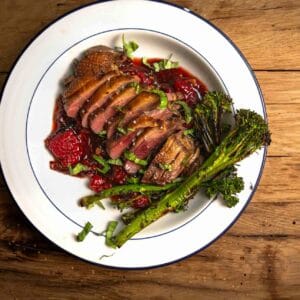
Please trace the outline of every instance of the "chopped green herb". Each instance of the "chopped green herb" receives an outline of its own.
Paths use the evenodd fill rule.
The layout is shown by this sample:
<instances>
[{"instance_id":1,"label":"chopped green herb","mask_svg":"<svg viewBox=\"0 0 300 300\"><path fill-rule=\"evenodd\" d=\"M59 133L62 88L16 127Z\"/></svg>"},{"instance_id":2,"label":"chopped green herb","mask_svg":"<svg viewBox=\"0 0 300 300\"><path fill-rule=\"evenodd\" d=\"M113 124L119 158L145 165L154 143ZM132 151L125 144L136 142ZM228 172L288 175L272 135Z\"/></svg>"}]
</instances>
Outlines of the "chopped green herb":
<instances>
[{"instance_id":1,"label":"chopped green herb","mask_svg":"<svg viewBox=\"0 0 300 300\"><path fill-rule=\"evenodd\" d=\"M160 163L159 162L159 167L163 170L168 171L172 171L172 165L170 164L164 163L166 164Z\"/></svg>"},{"instance_id":2,"label":"chopped green herb","mask_svg":"<svg viewBox=\"0 0 300 300\"><path fill-rule=\"evenodd\" d=\"M164 91L157 89L152 89L150 92L157 94L160 98L160 104L159 108L162 109L166 109L168 105L168 99L166 93Z\"/></svg>"},{"instance_id":3,"label":"chopped green herb","mask_svg":"<svg viewBox=\"0 0 300 300\"><path fill-rule=\"evenodd\" d=\"M82 172L85 171L89 170L88 169L88 167L87 166L80 163L78 163L73 167L69 166L68 169L69 167L69 171L70 175L77 175Z\"/></svg>"},{"instance_id":4,"label":"chopped green herb","mask_svg":"<svg viewBox=\"0 0 300 300\"><path fill-rule=\"evenodd\" d=\"M110 221L108 224L106 231L106 237L105 242L106 240L106 245L113 248L116 248L116 246L113 240L113 234L118 224L118 222L116 221Z\"/></svg>"},{"instance_id":5,"label":"chopped green herb","mask_svg":"<svg viewBox=\"0 0 300 300\"><path fill-rule=\"evenodd\" d=\"M93 198L85 207L88 209L90 209L94 207L95 205L96 204L103 209L105 209L105 208L101 200L102 199L98 199L100 198L93 195L92 195L88 197Z\"/></svg>"},{"instance_id":6,"label":"chopped green herb","mask_svg":"<svg viewBox=\"0 0 300 300\"><path fill-rule=\"evenodd\" d=\"M190 107L186 102L179 100L174 103L180 104L182 108L183 108L185 116L185 120L188 125L192 120L193 119L192 116L192 111Z\"/></svg>"},{"instance_id":7,"label":"chopped green herb","mask_svg":"<svg viewBox=\"0 0 300 300\"><path fill-rule=\"evenodd\" d=\"M193 136L194 134L194 129L188 129L184 130L183 134L186 136L189 135Z\"/></svg>"},{"instance_id":8,"label":"chopped green herb","mask_svg":"<svg viewBox=\"0 0 300 300\"><path fill-rule=\"evenodd\" d=\"M96 134L101 137L105 137L107 133L107 131L105 130L102 130Z\"/></svg>"},{"instance_id":9,"label":"chopped green herb","mask_svg":"<svg viewBox=\"0 0 300 300\"><path fill-rule=\"evenodd\" d=\"M136 95L137 94L139 94L142 90L142 88L140 84L136 82L133 82L128 85L135 88Z\"/></svg>"},{"instance_id":10,"label":"chopped green herb","mask_svg":"<svg viewBox=\"0 0 300 300\"><path fill-rule=\"evenodd\" d=\"M139 159L134 153L129 151L125 151L124 155L126 159L127 159L139 165L143 166L147 166L148 162L147 160Z\"/></svg>"},{"instance_id":11,"label":"chopped green herb","mask_svg":"<svg viewBox=\"0 0 300 300\"><path fill-rule=\"evenodd\" d=\"M151 69L153 68L151 64L149 64L146 57L142 57L142 63L146 66Z\"/></svg>"},{"instance_id":12,"label":"chopped green herb","mask_svg":"<svg viewBox=\"0 0 300 300\"><path fill-rule=\"evenodd\" d=\"M98 206L104 210L105 210L105 208L101 200L98 200L96 203Z\"/></svg>"},{"instance_id":13,"label":"chopped green herb","mask_svg":"<svg viewBox=\"0 0 300 300\"><path fill-rule=\"evenodd\" d=\"M139 47L137 43L133 41L126 42L124 34L122 36L123 50L126 55L130 58L134 57L133 56L133 52L137 50Z\"/></svg>"},{"instance_id":14,"label":"chopped green herb","mask_svg":"<svg viewBox=\"0 0 300 300\"><path fill-rule=\"evenodd\" d=\"M108 159L107 162L108 164L122 166L123 164L121 159L119 158L115 159Z\"/></svg>"},{"instance_id":15,"label":"chopped green herb","mask_svg":"<svg viewBox=\"0 0 300 300\"><path fill-rule=\"evenodd\" d=\"M171 54L168 59L164 59L158 62L153 63L153 65L155 72L160 72L158 71L169 69L178 68L179 64L180 63L171 61L172 54Z\"/></svg>"},{"instance_id":16,"label":"chopped green herb","mask_svg":"<svg viewBox=\"0 0 300 300\"><path fill-rule=\"evenodd\" d=\"M115 106L114 109L115 110L119 112L124 112L124 107L120 106Z\"/></svg>"},{"instance_id":17,"label":"chopped green herb","mask_svg":"<svg viewBox=\"0 0 300 300\"><path fill-rule=\"evenodd\" d=\"M101 169L98 168L98 171L103 174L106 174L110 169L110 167L107 161L101 157L96 155L93 155L93 159L103 166L103 168Z\"/></svg>"},{"instance_id":18,"label":"chopped green herb","mask_svg":"<svg viewBox=\"0 0 300 300\"><path fill-rule=\"evenodd\" d=\"M128 183L136 184L140 182L140 179L137 177L129 177L127 180Z\"/></svg>"},{"instance_id":19,"label":"chopped green herb","mask_svg":"<svg viewBox=\"0 0 300 300\"><path fill-rule=\"evenodd\" d=\"M90 222L87 222L81 232L79 233L78 234L76 238L78 242L79 241L80 242L84 240L89 232L90 232L93 226Z\"/></svg>"},{"instance_id":20,"label":"chopped green herb","mask_svg":"<svg viewBox=\"0 0 300 300\"><path fill-rule=\"evenodd\" d=\"M117 128L118 133L119 131L120 133L125 135L127 132L124 128L120 127Z\"/></svg>"}]
</instances>

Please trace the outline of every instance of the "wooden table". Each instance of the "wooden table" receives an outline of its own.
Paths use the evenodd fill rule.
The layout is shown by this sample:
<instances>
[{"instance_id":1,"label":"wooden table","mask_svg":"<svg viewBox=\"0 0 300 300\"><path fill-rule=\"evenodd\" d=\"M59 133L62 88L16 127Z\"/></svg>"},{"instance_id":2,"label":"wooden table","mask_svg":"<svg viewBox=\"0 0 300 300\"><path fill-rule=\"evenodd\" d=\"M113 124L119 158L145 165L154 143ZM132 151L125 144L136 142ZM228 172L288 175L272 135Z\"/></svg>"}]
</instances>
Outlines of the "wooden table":
<instances>
[{"instance_id":1,"label":"wooden table","mask_svg":"<svg viewBox=\"0 0 300 300\"><path fill-rule=\"evenodd\" d=\"M164 267L149 270L133 271L116 270L95 266L82 261L66 253L51 243L32 227L15 204L1 175L0 182L0 299L7 299L171 299L300 299L300 0L266 0L254 1L232 0L216 1L178 0L169 2L185 6L211 21L228 35L244 53L254 70L262 89L265 98L273 142L269 149L266 165L260 185L251 203L235 225L222 237L207 249L183 261ZM54 19L73 9L90 2L86 0L45 0L41 1L29 0L0 0L0 82L2 86L14 61L22 49L37 32Z\"/></svg>"}]
</instances>

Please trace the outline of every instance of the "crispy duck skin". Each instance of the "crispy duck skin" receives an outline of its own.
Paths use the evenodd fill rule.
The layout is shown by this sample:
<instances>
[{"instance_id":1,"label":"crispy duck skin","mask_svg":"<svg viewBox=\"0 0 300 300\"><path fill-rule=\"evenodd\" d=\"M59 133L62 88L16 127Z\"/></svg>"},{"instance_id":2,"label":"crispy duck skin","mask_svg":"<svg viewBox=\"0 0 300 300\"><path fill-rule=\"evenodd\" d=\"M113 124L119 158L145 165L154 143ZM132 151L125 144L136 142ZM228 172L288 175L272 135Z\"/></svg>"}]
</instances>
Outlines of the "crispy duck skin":
<instances>
[{"instance_id":1,"label":"crispy duck skin","mask_svg":"<svg viewBox=\"0 0 300 300\"><path fill-rule=\"evenodd\" d=\"M160 147L170 135L183 128L182 124L179 120L175 119L164 122L163 126L153 128L149 128L144 131L137 139L134 144L131 148L130 151L134 153L137 158L141 159L145 159L149 157L151 153ZM124 168L128 174L134 174L142 167L128 160L124 163Z\"/></svg>"},{"instance_id":2,"label":"crispy duck skin","mask_svg":"<svg viewBox=\"0 0 300 300\"><path fill-rule=\"evenodd\" d=\"M126 127L129 122L144 112L156 108L159 103L160 99L158 95L150 92L143 91L130 102L126 106L123 113L121 113L115 118L110 123L107 130L107 136L110 140L118 127Z\"/></svg>"},{"instance_id":3,"label":"crispy duck skin","mask_svg":"<svg viewBox=\"0 0 300 300\"><path fill-rule=\"evenodd\" d=\"M74 73L76 77L91 75L95 75L97 76L112 71L118 70L119 65L123 62L126 58L123 53L114 50L108 47L104 46L97 46L91 48L84 52L83 57L75 63L74 68Z\"/></svg>"},{"instance_id":4,"label":"crispy duck skin","mask_svg":"<svg viewBox=\"0 0 300 300\"><path fill-rule=\"evenodd\" d=\"M127 104L129 102L137 95L134 87L127 87L122 91L118 94L111 98L110 102L106 106L96 110L91 114L90 119L90 128L91 128L93 132L97 133L101 131L104 127L108 120L114 117L117 113L119 108L121 108Z\"/></svg>"},{"instance_id":5,"label":"crispy duck skin","mask_svg":"<svg viewBox=\"0 0 300 300\"><path fill-rule=\"evenodd\" d=\"M76 82L73 84L71 83L70 89L63 94L67 95L71 95L67 97L63 97L64 108L68 116L74 118L77 116L78 112L87 99L92 96L95 91L107 80L107 75L104 75L102 78L92 77L88 80L85 76L82 80L76 78Z\"/></svg>"},{"instance_id":6,"label":"crispy duck skin","mask_svg":"<svg viewBox=\"0 0 300 300\"><path fill-rule=\"evenodd\" d=\"M136 77L124 75L117 76L113 76L110 80L108 80L95 91L95 92L80 111L82 119L82 127L88 127L88 119L89 115L97 109L101 107L105 104L107 100L115 94L116 94L124 87L130 83L137 82L140 80Z\"/></svg>"},{"instance_id":7,"label":"crispy duck skin","mask_svg":"<svg viewBox=\"0 0 300 300\"><path fill-rule=\"evenodd\" d=\"M146 171L141 182L146 183L154 183L162 185L171 182L181 174L188 166L188 164L197 151L196 147L193 140L189 137L184 135L182 131L181 132L171 135L155 157Z\"/></svg>"}]
</instances>

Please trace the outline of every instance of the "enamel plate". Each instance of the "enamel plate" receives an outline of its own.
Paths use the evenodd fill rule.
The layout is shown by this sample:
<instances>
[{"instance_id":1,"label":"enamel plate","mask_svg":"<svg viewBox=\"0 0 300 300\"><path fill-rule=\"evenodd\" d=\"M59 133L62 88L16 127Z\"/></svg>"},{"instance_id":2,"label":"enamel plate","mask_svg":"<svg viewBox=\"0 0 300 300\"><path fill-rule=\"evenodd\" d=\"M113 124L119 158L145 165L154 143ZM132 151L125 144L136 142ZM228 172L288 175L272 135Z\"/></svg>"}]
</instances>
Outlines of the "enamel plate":
<instances>
[{"instance_id":1,"label":"enamel plate","mask_svg":"<svg viewBox=\"0 0 300 300\"><path fill-rule=\"evenodd\" d=\"M200 194L190 201L187 210L165 216L141 232L119 249L108 248L105 244L104 237L96 234L104 231L108 221L118 219L120 215L119 211L109 206L109 201L105 202L105 211L98 207L88 210L79 207L78 201L81 197L90 193L85 179L75 178L50 170L49 162L52 158L45 148L44 141L51 131L54 103L60 91L61 80L68 75L72 61L86 49L94 45L121 46L121 38L124 33L127 40L135 40L140 46L134 56L159 57L167 57L172 53L172 59L198 77L212 90L220 90L229 94L234 100L236 108L249 108L266 117L264 103L259 87L249 66L240 52L227 37L210 23L186 9L163 3L149 1L125 0L91 4L66 15L53 23L37 36L24 51L16 63L7 81L2 98L0 115L1 165L8 185L19 207L36 228L51 241L70 253L89 262L112 267L125 268L143 268L157 266L177 261L205 248L224 233L237 219L250 200L259 182L265 159L265 148L240 163L238 171L245 181L245 190L239 195L240 201L238 205L231 209L224 206L220 200L211 201ZM74 238L88 220L93 224L93 234L89 234L84 242L77 242Z\"/></svg>"}]
</instances>

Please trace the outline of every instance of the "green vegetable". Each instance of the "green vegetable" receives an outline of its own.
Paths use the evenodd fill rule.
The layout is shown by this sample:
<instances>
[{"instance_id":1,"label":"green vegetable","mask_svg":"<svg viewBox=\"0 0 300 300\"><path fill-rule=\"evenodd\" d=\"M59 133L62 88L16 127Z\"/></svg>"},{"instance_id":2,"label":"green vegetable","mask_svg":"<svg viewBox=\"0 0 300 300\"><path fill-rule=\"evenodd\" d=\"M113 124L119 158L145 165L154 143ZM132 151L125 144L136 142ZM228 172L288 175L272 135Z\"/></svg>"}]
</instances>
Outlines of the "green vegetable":
<instances>
[{"instance_id":1,"label":"green vegetable","mask_svg":"<svg viewBox=\"0 0 300 300\"><path fill-rule=\"evenodd\" d=\"M139 47L137 43L133 41L129 41L128 43L126 42L124 34L122 36L123 50L127 57L128 56L130 58L134 57L133 56L133 52L135 52Z\"/></svg>"},{"instance_id":2,"label":"green vegetable","mask_svg":"<svg viewBox=\"0 0 300 300\"><path fill-rule=\"evenodd\" d=\"M153 63L153 65L155 72L160 72L158 71L169 69L178 68L179 64L180 63L171 61L172 54L171 54L168 59L164 59L158 62Z\"/></svg>"},{"instance_id":3,"label":"green vegetable","mask_svg":"<svg viewBox=\"0 0 300 300\"><path fill-rule=\"evenodd\" d=\"M98 136L103 137L105 137L107 133L107 131L105 130L101 130L98 134L97 132Z\"/></svg>"},{"instance_id":4,"label":"green vegetable","mask_svg":"<svg viewBox=\"0 0 300 300\"><path fill-rule=\"evenodd\" d=\"M137 177L129 177L127 180L127 182L132 184L136 184L140 182L140 179Z\"/></svg>"},{"instance_id":5,"label":"green vegetable","mask_svg":"<svg viewBox=\"0 0 300 300\"><path fill-rule=\"evenodd\" d=\"M140 84L136 82L133 82L129 84L130 87L134 87L135 89L136 94L139 94L142 90L142 88Z\"/></svg>"},{"instance_id":6,"label":"green vegetable","mask_svg":"<svg viewBox=\"0 0 300 300\"><path fill-rule=\"evenodd\" d=\"M152 69L152 65L148 63L147 58L146 57L142 57L142 63L149 68Z\"/></svg>"},{"instance_id":7,"label":"green vegetable","mask_svg":"<svg viewBox=\"0 0 300 300\"><path fill-rule=\"evenodd\" d=\"M122 166L123 164L121 159L119 158L115 159L108 159L107 162L108 164Z\"/></svg>"},{"instance_id":8,"label":"green vegetable","mask_svg":"<svg viewBox=\"0 0 300 300\"><path fill-rule=\"evenodd\" d=\"M124 224L126 224L126 225L130 223L137 215L140 211L141 210L137 210L133 211L130 211L123 214L122 214L121 218Z\"/></svg>"},{"instance_id":9,"label":"green vegetable","mask_svg":"<svg viewBox=\"0 0 300 300\"><path fill-rule=\"evenodd\" d=\"M165 163L167 164L159 163L159 167L163 170L170 171L172 171L172 166L173 165L169 164Z\"/></svg>"},{"instance_id":10,"label":"green vegetable","mask_svg":"<svg viewBox=\"0 0 300 300\"><path fill-rule=\"evenodd\" d=\"M166 191L177 186L179 184L177 183L171 183L163 186L154 185L146 184L132 184L115 186L111 188L107 189L104 190L99 193L89 196L83 197L80 202L81 206L88 207L86 208L91 207L92 204L95 203L100 200L111 197L112 196L131 193L133 192L142 193L142 194L150 192L157 192Z\"/></svg>"},{"instance_id":11,"label":"green vegetable","mask_svg":"<svg viewBox=\"0 0 300 300\"><path fill-rule=\"evenodd\" d=\"M214 92L216 91L206 93L201 103L198 103L194 110L194 126L196 130L196 134L202 145L203 143L207 156L220 144L222 137L226 132L227 134L230 129L231 128L224 124L225 113L231 113L232 109L232 100L226 95L220 92Z\"/></svg>"},{"instance_id":12,"label":"green vegetable","mask_svg":"<svg viewBox=\"0 0 300 300\"><path fill-rule=\"evenodd\" d=\"M103 166L103 168L102 169L98 169L99 172L103 174L106 174L110 169L110 167L107 161L101 157L96 155L93 155L93 159Z\"/></svg>"},{"instance_id":13,"label":"green vegetable","mask_svg":"<svg viewBox=\"0 0 300 300\"><path fill-rule=\"evenodd\" d=\"M244 182L242 177L237 177L237 170L235 166L230 166L212 179L202 184L206 194L210 198L214 198L221 195L225 203L228 207L233 207L239 202L239 198L235 195L240 192L244 189Z\"/></svg>"},{"instance_id":14,"label":"green vegetable","mask_svg":"<svg viewBox=\"0 0 300 300\"><path fill-rule=\"evenodd\" d=\"M118 127L117 130L119 132L124 135L128 132L122 127Z\"/></svg>"},{"instance_id":15,"label":"green vegetable","mask_svg":"<svg viewBox=\"0 0 300 300\"><path fill-rule=\"evenodd\" d=\"M194 136L194 134L195 130L193 129L186 129L186 131L185 129L183 133L185 136L189 135Z\"/></svg>"},{"instance_id":16,"label":"green vegetable","mask_svg":"<svg viewBox=\"0 0 300 300\"><path fill-rule=\"evenodd\" d=\"M89 232L90 232L93 226L90 222L87 222L81 232L79 233L78 234L76 238L78 242L79 241L80 242L84 240Z\"/></svg>"},{"instance_id":17,"label":"green vegetable","mask_svg":"<svg viewBox=\"0 0 300 300\"><path fill-rule=\"evenodd\" d=\"M124 112L124 107L122 106L115 106L114 109L115 110L122 113Z\"/></svg>"},{"instance_id":18,"label":"green vegetable","mask_svg":"<svg viewBox=\"0 0 300 300\"><path fill-rule=\"evenodd\" d=\"M143 166L147 166L148 162L147 160L139 159L134 153L129 151L125 151L124 156L126 159L131 161L139 165Z\"/></svg>"},{"instance_id":19,"label":"green vegetable","mask_svg":"<svg viewBox=\"0 0 300 300\"><path fill-rule=\"evenodd\" d=\"M68 167L70 175L77 175L82 172L85 171L87 171L89 168L87 166L80 163L78 163L73 167L70 166Z\"/></svg>"},{"instance_id":20,"label":"green vegetable","mask_svg":"<svg viewBox=\"0 0 300 300\"><path fill-rule=\"evenodd\" d=\"M235 128L230 131L220 144L199 168L173 191L167 193L157 202L153 204L148 208L142 211L126 226L115 236L115 243L119 248L129 239L137 233L170 211L176 211L185 205L190 198L193 197L198 190L205 181L209 180L219 173L227 168L232 166L265 145L270 144L270 134L268 130L268 126L260 115L253 111L242 109L237 111Z\"/></svg>"},{"instance_id":21,"label":"green vegetable","mask_svg":"<svg viewBox=\"0 0 300 300\"><path fill-rule=\"evenodd\" d=\"M113 239L113 234L118 224L118 222L116 221L110 221L108 224L106 231L106 236L105 241L107 246L114 248L116 248L116 246Z\"/></svg>"},{"instance_id":22,"label":"green vegetable","mask_svg":"<svg viewBox=\"0 0 300 300\"><path fill-rule=\"evenodd\" d=\"M166 93L161 90L157 89L153 89L149 91L156 94L160 97L160 104L159 108L162 109L166 109L168 105L168 99Z\"/></svg>"},{"instance_id":23,"label":"green vegetable","mask_svg":"<svg viewBox=\"0 0 300 300\"><path fill-rule=\"evenodd\" d=\"M180 100L179 100L174 103L176 103L180 105L182 106L180 107L182 107L184 111L186 124L189 124L192 120L193 119L192 114L192 110L190 106L185 102Z\"/></svg>"},{"instance_id":24,"label":"green vegetable","mask_svg":"<svg viewBox=\"0 0 300 300\"><path fill-rule=\"evenodd\" d=\"M96 201L92 203L91 203L87 206L85 207L88 209L90 209L95 206L95 204L99 206L101 208L105 210L105 208L101 200L97 200L99 201Z\"/></svg>"}]
</instances>

